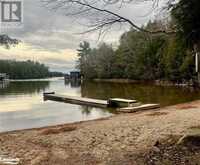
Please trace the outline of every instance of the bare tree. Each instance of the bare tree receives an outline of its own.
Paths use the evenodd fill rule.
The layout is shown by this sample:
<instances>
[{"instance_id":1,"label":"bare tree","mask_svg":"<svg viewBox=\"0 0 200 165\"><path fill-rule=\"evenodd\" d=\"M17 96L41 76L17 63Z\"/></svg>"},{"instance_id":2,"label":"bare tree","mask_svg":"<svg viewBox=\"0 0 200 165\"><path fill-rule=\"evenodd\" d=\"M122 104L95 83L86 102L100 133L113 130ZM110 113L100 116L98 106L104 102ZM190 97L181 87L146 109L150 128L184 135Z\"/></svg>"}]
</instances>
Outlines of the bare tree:
<instances>
[{"instance_id":1,"label":"bare tree","mask_svg":"<svg viewBox=\"0 0 200 165\"><path fill-rule=\"evenodd\" d=\"M81 17L82 19L87 18L87 22L89 20L87 23L88 30L84 33L96 31L98 30L100 35L105 33L107 31L112 28L112 26L117 24L121 26L123 24L127 24L131 26L133 28L140 31L147 33L154 34L163 33L168 34L172 34L176 32L174 30L158 29L154 31L152 31L142 28L139 26L133 21L121 15L116 12L114 12L110 9L114 6L120 8L124 6L122 5L128 5L131 3L139 3L147 1L151 1L149 0L42 0L42 1L45 5L46 6L52 10L57 11L62 11L66 12L66 15L70 17L74 17L78 19ZM170 10L177 0L168 0L167 9L168 10ZM159 1L160 0L152 0L152 7L154 8L158 5Z\"/></svg>"}]
</instances>

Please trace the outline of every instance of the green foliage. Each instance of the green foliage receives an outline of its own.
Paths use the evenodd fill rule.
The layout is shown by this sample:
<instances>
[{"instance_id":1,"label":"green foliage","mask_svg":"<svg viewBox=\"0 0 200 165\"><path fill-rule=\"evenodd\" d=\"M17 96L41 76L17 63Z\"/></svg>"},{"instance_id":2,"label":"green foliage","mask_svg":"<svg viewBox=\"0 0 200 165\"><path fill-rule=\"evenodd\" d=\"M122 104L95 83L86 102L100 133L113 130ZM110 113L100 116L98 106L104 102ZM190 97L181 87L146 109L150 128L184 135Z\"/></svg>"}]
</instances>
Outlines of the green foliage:
<instances>
[{"instance_id":1,"label":"green foliage","mask_svg":"<svg viewBox=\"0 0 200 165\"><path fill-rule=\"evenodd\" d=\"M80 48L78 50L78 58L79 56L77 68L80 70L82 75L84 75L84 77L88 79L93 78L108 78L112 77L112 69L114 61L114 52L111 46L108 45L104 43L100 45L99 46L97 49L92 49L90 48L90 44L84 41L84 42L80 44Z\"/></svg>"},{"instance_id":2,"label":"green foliage","mask_svg":"<svg viewBox=\"0 0 200 165\"><path fill-rule=\"evenodd\" d=\"M168 80L176 82L181 82L188 81L194 78L195 74L194 67L194 56L192 56L192 52L188 49L187 41L181 37L177 36L168 36L159 34L153 36L149 36L141 32L132 29L128 32L123 34L120 39L118 48L114 50L111 45L108 45L104 43L94 49L89 48L85 49L80 49L78 50L82 50L79 54L80 58L86 57L81 65L84 67L79 68L83 74L84 78L125 78L137 80ZM151 29L155 27L161 27L160 22L150 22L146 28ZM83 50L86 50L84 51L88 53L83 53Z\"/></svg>"},{"instance_id":3,"label":"green foliage","mask_svg":"<svg viewBox=\"0 0 200 165\"><path fill-rule=\"evenodd\" d=\"M200 1L198 0L180 0L178 4L173 7L172 12L172 16L174 17L177 24L179 34L185 38L191 45L189 46L193 46L194 44L198 44L200 39L200 19L199 21L200 15Z\"/></svg>"},{"instance_id":4,"label":"green foliage","mask_svg":"<svg viewBox=\"0 0 200 165\"><path fill-rule=\"evenodd\" d=\"M86 66L84 66L86 62L88 56L90 55L91 51L90 44L88 42L84 41L83 43L80 43L79 47L81 47L77 50L78 52L78 59L79 57L77 67L79 69L84 73L84 70Z\"/></svg>"},{"instance_id":5,"label":"green foliage","mask_svg":"<svg viewBox=\"0 0 200 165\"><path fill-rule=\"evenodd\" d=\"M96 65L94 66L96 66L95 70L97 74L97 77L100 78L108 78L112 77L112 73L113 65L115 59L114 52L111 46L104 43L102 44L101 44L95 52L96 53L95 56L94 62ZM93 55L94 57L94 54Z\"/></svg>"},{"instance_id":6,"label":"green foliage","mask_svg":"<svg viewBox=\"0 0 200 165\"><path fill-rule=\"evenodd\" d=\"M49 72L48 67L47 67L43 64L37 63L39 62L27 61L18 61L4 60L0 60L0 73L7 73L11 79L29 79L40 78L44 78L48 77L50 73Z\"/></svg>"},{"instance_id":7,"label":"green foliage","mask_svg":"<svg viewBox=\"0 0 200 165\"><path fill-rule=\"evenodd\" d=\"M173 81L179 81L188 80L192 78L192 75L196 74L194 72L195 65L194 67L194 58L191 53L191 52L188 53L185 41L173 37L169 39L165 49L164 50L163 55L164 53L163 64L165 68L164 70L165 72L165 78L166 78Z\"/></svg>"},{"instance_id":8,"label":"green foliage","mask_svg":"<svg viewBox=\"0 0 200 165\"><path fill-rule=\"evenodd\" d=\"M64 75L64 73L60 72L52 71L50 72L49 73L49 77L63 77Z\"/></svg>"}]
</instances>

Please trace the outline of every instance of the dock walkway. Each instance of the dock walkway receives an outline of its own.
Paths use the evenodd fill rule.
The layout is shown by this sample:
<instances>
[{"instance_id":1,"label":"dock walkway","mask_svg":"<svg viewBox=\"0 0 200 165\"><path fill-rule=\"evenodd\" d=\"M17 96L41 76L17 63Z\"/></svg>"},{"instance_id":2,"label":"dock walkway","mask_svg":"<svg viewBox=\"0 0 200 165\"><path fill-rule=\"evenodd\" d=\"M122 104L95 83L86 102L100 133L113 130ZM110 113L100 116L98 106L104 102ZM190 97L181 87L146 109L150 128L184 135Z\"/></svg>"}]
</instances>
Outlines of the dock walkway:
<instances>
[{"instance_id":1,"label":"dock walkway","mask_svg":"<svg viewBox=\"0 0 200 165\"><path fill-rule=\"evenodd\" d=\"M47 100L59 101L68 103L81 105L92 106L96 107L105 108L110 107L117 108L118 112L133 112L141 110L155 109L161 107L157 104L144 104L142 105L135 100L125 99L117 98L113 98L106 100L102 100L96 99L86 98L75 96L70 96L66 95L56 94L53 92L51 93L44 93L44 99Z\"/></svg>"},{"instance_id":2,"label":"dock walkway","mask_svg":"<svg viewBox=\"0 0 200 165\"><path fill-rule=\"evenodd\" d=\"M70 103L72 104L85 105L97 107L105 107L105 108L109 106L109 103L105 100L100 100L96 99L86 98L76 96L72 96L62 95L53 93L47 94L49 93L45 94L44 95L45 100L49 100L60 101Z\"/></svg>"}]
</instances>

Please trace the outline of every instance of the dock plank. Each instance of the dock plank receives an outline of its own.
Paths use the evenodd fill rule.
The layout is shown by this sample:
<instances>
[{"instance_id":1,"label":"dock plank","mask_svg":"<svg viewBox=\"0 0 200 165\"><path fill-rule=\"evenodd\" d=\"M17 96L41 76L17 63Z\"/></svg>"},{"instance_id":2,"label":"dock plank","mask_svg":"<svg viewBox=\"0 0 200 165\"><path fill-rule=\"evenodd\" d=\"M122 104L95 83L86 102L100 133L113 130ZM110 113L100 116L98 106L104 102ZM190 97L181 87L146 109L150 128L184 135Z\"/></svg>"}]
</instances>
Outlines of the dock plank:
<instances>
[{"instance_id":1,"label":"dock plank","mask_svg":"<svg viewBox=\"0 0 200 165\"><path fill-rule=\"evenodd\" d=\"M120 112L124 112L129 113L145 110L147 110L160 108L160 105L158 104L144 104L139 106L133 107L129 107L116 109Z\"/></svg>"},{"instance_id":2,"label":"dock plank","mask_svg":"<svg viewBox=\"0 0 200 165\"><path fill-rule=\"evenodd\" d=\"M72 96L57 94L44 94L44 98L47 100L49 100L60 101L70 103L72 104L85 105L99 107L108 107L109 104L108 103L106 100L102 100L87 98L80 97L76 96Z\"/></svg>"},{"instance_id":3,"label":"dock plank","mask_svg":"<svg viewBox=\"0 0 200 165\"><path fill-rule=\"evenodd\" d=\"M112 98L108 100L110 106L113 107L127 107L128 106L129 107L133 104L137 102L136 100L125 99L119 98Z\"/></svg>"},{"instance_id":4,"label":"dock plank","mask_svg":"<svg viewBox=\"0 0 200 165\"><path fill-rule=\"evenodd\" d=\"M138 101L129 99L116 98L111 98L113 99L109 99L109 100L117 102L130 103L134 103Z\"/></svg>"}]
</instances>

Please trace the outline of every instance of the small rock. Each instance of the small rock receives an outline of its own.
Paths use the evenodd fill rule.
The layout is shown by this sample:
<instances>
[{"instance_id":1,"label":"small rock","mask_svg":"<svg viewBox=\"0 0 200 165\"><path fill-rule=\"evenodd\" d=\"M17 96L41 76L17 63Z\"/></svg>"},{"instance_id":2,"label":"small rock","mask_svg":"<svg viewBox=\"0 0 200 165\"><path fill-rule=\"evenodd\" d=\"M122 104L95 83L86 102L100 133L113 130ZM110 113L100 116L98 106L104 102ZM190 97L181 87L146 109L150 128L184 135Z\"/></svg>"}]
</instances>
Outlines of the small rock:
<instances>
[{"instance_id":1,"label":"small rock","mask_svg":"<svg viewBox=\"0 0 200 165\"><path fill-rule=\"evenodd\" d=\"M127 147L125 145L121 145L121 149L125 149Z\"/></svg>"},{"instance_id":2,"label":"small rock","mask_svg":"<svg viewBox=\"0 0 200 165\"><path fill-rule=\"evenodd\" d=\"M167 153L162 154L166 157L169 157L169 154Z\"/></svg>"},{"instance_id":3,"label":"small rock","mask_svg":"<svg viewBox=\"0 0 200 165\"><path fill-rule=\"evenodd\" d=\"M159 153L160 151L160 149L158 147L154 146L153 149L154 152Z\"/></svg>"}]
</instances>

